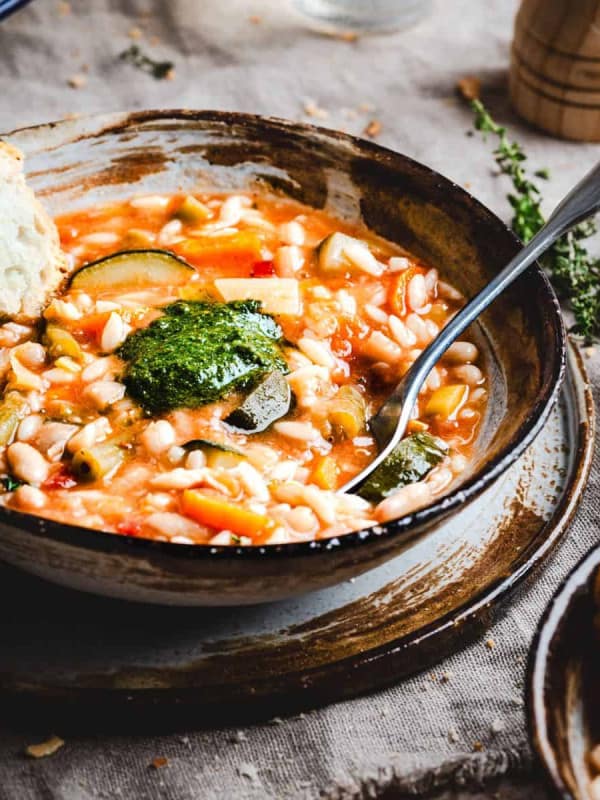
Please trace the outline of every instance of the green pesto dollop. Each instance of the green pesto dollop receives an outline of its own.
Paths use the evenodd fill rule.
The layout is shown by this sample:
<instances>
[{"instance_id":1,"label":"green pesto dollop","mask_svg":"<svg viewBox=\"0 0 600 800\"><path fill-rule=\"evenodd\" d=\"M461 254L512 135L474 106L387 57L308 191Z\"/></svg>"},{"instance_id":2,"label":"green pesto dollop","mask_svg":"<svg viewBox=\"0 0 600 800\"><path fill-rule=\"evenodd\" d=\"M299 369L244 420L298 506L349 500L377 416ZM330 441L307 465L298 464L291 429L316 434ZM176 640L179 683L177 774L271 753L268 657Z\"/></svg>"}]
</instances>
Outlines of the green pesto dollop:
<instances>
[{"instance_id":1,"label":"green pesto dollop","mask_svg":"<svg viewBox=\"0 0 600 800\"><path fill-rule=\"evenodd\" d=\"M116 353L127 363L123 379L129 393L147 412L154 413L183 407L194 408L216 401L232 391L251 388L265 373L275 370L288 372L281 350L282 330L272 317L261 312L259 301L248 300L227 303L178 301L164 308L164 315L154 321L147 327L131 334Z\"/></svg>"}]
</instances>

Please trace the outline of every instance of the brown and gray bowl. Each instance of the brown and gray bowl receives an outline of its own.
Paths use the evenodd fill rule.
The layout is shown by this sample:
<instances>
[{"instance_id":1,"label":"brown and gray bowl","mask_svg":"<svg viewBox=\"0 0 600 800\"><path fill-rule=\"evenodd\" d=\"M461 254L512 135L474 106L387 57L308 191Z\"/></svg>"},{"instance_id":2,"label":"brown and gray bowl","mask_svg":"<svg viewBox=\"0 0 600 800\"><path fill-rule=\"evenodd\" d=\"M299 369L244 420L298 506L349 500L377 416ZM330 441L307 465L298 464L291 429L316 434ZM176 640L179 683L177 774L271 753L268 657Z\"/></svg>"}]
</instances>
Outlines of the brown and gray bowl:
<instances>
[{"instance_id":1,"label":"brown and gray bowl","mask_svg":"<svg viewBox=\"0 0 600 800\"><path fill-rule=\"evenodd\" d=\"M528 681L528 706L531 741L555 796L571 800L588 800L591 775L588 759L589 750L600 742L600 590L600 545L581 561L558 590L545 613L531 652Z\"/></svg>"},{"instance_id":2,"label":"brown and gray bowl","mask_svg":"<svg viewBox=\"0 0 600 800\"><path fill-rule=\"evenodd\" d=\"M418 253L469 296L482 287L517 251L519 244L507 227L469 194L434 171L402 155L346 135L306 125L242 114L205 111L151 111L128 114L101 115L16 131L5 138L26 153L29 182L54 214L141 192L251 189L279 193L352 220L363 220L373 231ZM488 488L530 444L543 424L558 393L565 368L565 334L557 301L542 271L533 267L486 312L476 334L484 349L492 385L489 407L468 474L444 497L419 512L387 524L332 540L254 548L187 546L129 538L48 521L5 509L0 510L0 558L58 583L93 592L142 601L186 605L237 605L273 600L329 586L369 570L397 554Z\"/></svg>"}]
</instances>

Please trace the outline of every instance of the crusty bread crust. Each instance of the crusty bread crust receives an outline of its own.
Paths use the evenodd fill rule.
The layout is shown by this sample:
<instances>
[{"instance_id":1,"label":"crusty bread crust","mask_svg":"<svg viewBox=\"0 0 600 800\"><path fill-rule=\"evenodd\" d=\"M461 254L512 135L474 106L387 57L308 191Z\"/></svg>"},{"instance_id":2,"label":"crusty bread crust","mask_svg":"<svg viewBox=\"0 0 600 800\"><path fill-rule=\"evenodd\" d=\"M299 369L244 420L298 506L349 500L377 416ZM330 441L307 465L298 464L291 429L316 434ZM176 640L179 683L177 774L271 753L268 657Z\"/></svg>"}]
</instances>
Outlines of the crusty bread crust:
<instances>
[{"instance_id":1,"label":"crusty bread crust","mask_svg":"<svg viewBox=\"0 0 600 800\"><path fill-rule=\"evenodd\" d=\"M22 322L38 319L50 295L55 292L64 280L68 270L67 258L61 250L58 233L53 221L27 185L23 171L24 157L18 149L0 140L0 319L11 319Z\"/></svg>"}]
</instances>

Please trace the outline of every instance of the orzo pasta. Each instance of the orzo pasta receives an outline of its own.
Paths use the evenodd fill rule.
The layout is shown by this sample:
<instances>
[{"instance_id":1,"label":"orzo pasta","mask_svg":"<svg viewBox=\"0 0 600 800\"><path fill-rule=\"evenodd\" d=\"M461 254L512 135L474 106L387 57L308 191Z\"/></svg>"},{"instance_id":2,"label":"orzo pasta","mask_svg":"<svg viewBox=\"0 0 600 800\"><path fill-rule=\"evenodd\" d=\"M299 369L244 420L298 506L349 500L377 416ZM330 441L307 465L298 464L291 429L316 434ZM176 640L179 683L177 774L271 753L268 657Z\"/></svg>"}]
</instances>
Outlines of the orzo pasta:
<instances>
[{"instance_id":1,"label":"orzo pasta","mask_svg":"<svg viewBox=\"0 0 600 800\"><path fill-rule=\"evenodd\" d=\"M461 295L424 262L372 234L290 201L262 195L143 196L66 215L57 220L63 248L79 270L46 308L39 328L9 323L0 328L0 368L5 386L0 416L0 455L5 491L0 497L3 505L73 524L178 543L253 544L294 542L339 535L410 513L441 495L467 466L486 402L486 382L477 346L469 341L456 342L430 376L420 396L405 440L386 466L354 496L335 491L371 460L377 450L366 423L418 355L462 303Z\"/></svg>"}]
</instances>

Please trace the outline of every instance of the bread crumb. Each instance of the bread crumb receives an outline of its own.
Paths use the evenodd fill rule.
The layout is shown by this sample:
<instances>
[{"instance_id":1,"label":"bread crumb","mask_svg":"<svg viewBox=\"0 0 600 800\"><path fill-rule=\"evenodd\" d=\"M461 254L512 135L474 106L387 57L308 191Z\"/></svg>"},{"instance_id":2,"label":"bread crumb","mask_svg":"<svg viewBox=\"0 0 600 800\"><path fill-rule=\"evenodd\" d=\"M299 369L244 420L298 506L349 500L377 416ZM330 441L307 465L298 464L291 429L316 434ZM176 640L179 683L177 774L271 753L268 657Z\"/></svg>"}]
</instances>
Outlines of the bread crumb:
<instances>
[{"instance_id":1,"label":"bread crumb","mask_svg":"<svg viewBox=\"0 0 600 800\"><path fill-rule=\"evenodd\" d=\"M142 38L143 34L142 30L138 27L132 27L127 34L130 39L134 40L138 40Z\"/></svg>"},{"instance_id":2,"label":"bread crumb","mask_svg":"<svg viewBox=\"0 0 600 800\"><path fill-rule=\"evenodd\" d=\"M477 78L473 76L466 76L459 80L456 87L459 94L466 100L471 101L479 99L481 91L481 81Z\"/></svg>"},{"instance_id":3,"label":"bread crumb","mask_svg":"<svg viewBox=\"0 0 600 800\"><path fill-rule=\"evenodd\" d=\"M242 742L248 740L246 735L242 730L237 730L232 734L231 739L231 743L238 744Z\"/></svg>"},{"instance_id":4,"label":"bread crumb","mask_svg":"<svg viewBox=\"0 0 600 800\"><path fill-rule=\"evenodd\" d=\"M491 727L491 731L494 735L503 731L505 727L505 725L503 721L499 719L496 719L492 722Z\"/></svg>"},{"instance_id":5,"label":"bread crumb","mask_svg":"<svg viewBox=\"0 0 600 800\"><path fill-rule=\"evenodd\" d=\"M320 107L312 100L306 100L303 106L304 112L309 116L321 119L327 119L329 116L329 112L325 109Z\"/></svg>"},{"instance_id":6,"label":"bread crumb","mask_svg":"<svg viewBox=\"0 0 600 800\"><path fill-rule=\"evenodd\" d=\"M447 733L448 741L451 743L455 743L458 741L459 737L458 738L458 733L455 728L450 728Z\"/></svg>"},{"instance_id":7,"label":"bread crumb","mask_svg":"<svg viewBox=\"0 0 600 800\"><path fill-rule=\"evenodd\" d=\"M81 74L77 74L71 77L67 80L69 86L74 89L79 89L85 87L87 80L85 76Z\"/></svg>"},{"instance_id":8,"label":"bread crumb","mask_svg":"<svg viewBox=\"0 0 600 800\"><path fill-rule=\"evenodd\" d=\"M371 104L366 102L362 102L357 108L357 112L358 111L361 113L371 113L375 111L375 107Z\"/></svg>"},{"instance_id":9,"label":"bread crumb","mask_svg":"<svg viewBox=\"0 0 600 800\"><path fill-rule=\"evenodd\" d=\"M262 22L262 18L258 15L252 15L248 17L248 21L252 24L257 25L261 23Z\"/></svg>"},{"instance_id":10,"label":"bread crumb","mask_svg":"<svg viewBox=\"0 0 600 800\"><path fill-rule=\"evenodd\" d=\"M160 44L160 37L156 35L153 35L149 40L149 44L152 46L156 46Z\"/></svg>"},{"instance_id":11,"label":"bread crumb","mask_svg":"<svg viewBox=\"0 0 600 800\"><path fill-rule=\"evenodd\" d=\"M38 744L28 745L25 749L26 755L33 758L41 758L50 756L57 752L66 742L57 736L52 736L47 740Z\"/></svg>"},{"instance_id":12,"label":"bread crumb","mask_svg":"<svg viewBox=\"0 0 600 800\"><path fill-rule=\"evenodd\" d=\"M155 769L160 769L168 765L168 758L161 756L157 756L152 759L150 766Z\"/></svg>"},{"instance_id":13,"label":"bread crumb","mask_svg":"<svg viewBox=\"0 0 600 800\"><path fill-rule=\"evenodd\" d=\"M491 637L490 637L485 641L485 645L487 649L491 650L495 649L496 645L495 640Z\"/></svg>"},{"instance_id":14,"label":"bread crumb","mask_svg":"<svg viewBox=\"0 0 600 800\"><path fill-rule=\"evenodd\" d=\"M443 683L446 683L450 681L453 676L453 672L451 670L447 670L442 673L440 677L440 681Z\"/></svg>"},{"instance_id":15,"label":"bread crumb","mask_svg":"<svg viewBox=\"0 0 600 800\"><path fill-rule=\"evenodd\" d=\"M376 119L372 119L365 128L363 134L371 138L375 138L382 130L382 125L380 121Z\"/></svg>"},{"instance_id":16,"label":"bread crumb","mask_svg":"<svg viewBox=\"0 0 600 800\"><path fill-rule=\"evenodd\" d=\"M358 33L354 31L334 31L330 33L325 32L327 36L328 35L332 38L338 39L338 40L351 43L358 41L359 37Z\"/></svg>"},{"instance_id":17,"label":"bread crumb","mask_svg":"<svg viewBox=\"0 0 600 800\"><path fill-rule=\"evenodd\" d=\"M475 741L473 744L473 751L476 752L481 752L484 750L484 746L482 742L480 741Z\"/></svg>"},{"instance_id":18,"label":"bread crumb","mask_svg":"<svg viewBox=\"0 0 600 800\"><path fill-rule=\"evenodd\" d=\"M57 3L57 9L59 16L66 16L70 14L72 9L71 8L71 3L64 1Z\"/></svg>"},{"instance_id":19,"label":"bread crumb","mask_svg":"<svg viewBox=\"0 0 600 800\"><path fill-rule=\"evenodd\" d=\"M247 778L250 782L255 783L260 783L257 769L252 763L242 763L237 767L238 774L242 777Z\"/></svg>"},{"instance_id":20,"label":"bread crumb","mask_svg":"<svg viewBox=\"0 0 600 800\"><path fill-rule=\"evenodd\" d=\"M63 117L64 120L74 120L78 119L81 115L81 113L79 112L67 112Z\"/></svg>"},{"instance_id":21,"label":"bread crumb","mask_svg":"<svg viewBox=\"0 0 600 800\"><path fill-rule=\"evenodd\" d=\"M174 80L176 76L176 72L174 68L170 68L165 75L164 79L169 81L173 81Z\"/></svg>"}]
</instances>

